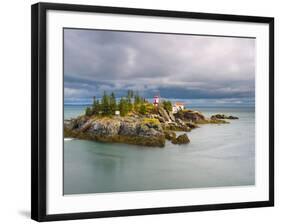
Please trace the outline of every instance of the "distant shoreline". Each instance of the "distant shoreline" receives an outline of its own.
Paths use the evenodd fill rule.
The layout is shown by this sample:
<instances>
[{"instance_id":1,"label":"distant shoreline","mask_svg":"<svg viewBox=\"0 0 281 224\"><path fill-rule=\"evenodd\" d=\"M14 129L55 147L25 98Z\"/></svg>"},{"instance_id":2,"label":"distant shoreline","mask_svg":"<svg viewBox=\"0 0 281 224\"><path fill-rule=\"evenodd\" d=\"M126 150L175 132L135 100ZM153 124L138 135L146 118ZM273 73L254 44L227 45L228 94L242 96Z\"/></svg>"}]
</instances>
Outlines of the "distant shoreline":
<instances>
[{"instance_id":1,"label":"distant shoreline","mask_svg":"<svg viewBox=\"0 0 281 224\"><path fill-rule=\"evenodd\" d=\"M188 108L192 109L203 108L244 108L255 109L255 106L235 106L237 105L233 106L193 106L189 105ZM93 105L91 103L87 104L83 104L85 103L81 104L77 103L78 104L70 103L65 103L64 106L85 106L85 107Z\"/></svg>"}]
</instances>

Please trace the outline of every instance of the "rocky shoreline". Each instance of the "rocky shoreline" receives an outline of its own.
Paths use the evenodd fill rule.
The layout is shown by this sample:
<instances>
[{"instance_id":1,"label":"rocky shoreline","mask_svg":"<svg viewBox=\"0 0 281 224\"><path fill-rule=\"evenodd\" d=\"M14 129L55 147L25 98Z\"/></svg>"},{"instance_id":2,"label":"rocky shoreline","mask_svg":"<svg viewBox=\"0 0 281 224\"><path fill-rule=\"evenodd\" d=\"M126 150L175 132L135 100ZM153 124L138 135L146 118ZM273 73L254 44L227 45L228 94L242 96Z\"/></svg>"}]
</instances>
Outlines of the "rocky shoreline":
<instances>
[{"instance_id":1,"label":"rocky shoreline","mask_svg":"<svg viewBox=\"0 0 281 224\"><path fill-rule=\"evenodd\" d=\"M238 119L238 117L228 116L221 114L212 115L211 118L206 118L201 112L192 110L184 110L180 111L175 114L166 110L162 107L159 107L157 111L154 113L143 115L132 113L123 117L119 116L106 116L94 115L90 116L84 115L79 117L64 121L64 137L70 137L80 139L92 140L102 142L122 143L146 146L159 147L164 147L166 139L170 141L174 144L186 144L190 142L190 140L185 132L177 137L175 131L188 132L202 124L223 124L230 123L224 119Z\"/></svg>"}]
</instances>

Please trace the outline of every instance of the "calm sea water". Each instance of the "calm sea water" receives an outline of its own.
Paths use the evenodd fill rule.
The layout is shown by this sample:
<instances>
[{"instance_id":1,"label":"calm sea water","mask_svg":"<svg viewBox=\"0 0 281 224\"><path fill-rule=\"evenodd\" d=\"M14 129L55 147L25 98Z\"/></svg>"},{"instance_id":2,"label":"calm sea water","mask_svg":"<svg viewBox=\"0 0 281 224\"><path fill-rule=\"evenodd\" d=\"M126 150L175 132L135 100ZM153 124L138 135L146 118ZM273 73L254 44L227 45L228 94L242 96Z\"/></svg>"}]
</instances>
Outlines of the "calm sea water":
<instances>
[{"instance_id":1,"label":"calm sea water","mask_svg":"<svg viewBox=\"0 0 281 224\"><path fill-rule=\"evenodd\" d=\"M239 120L232 120L230 124L212 125L203 125L199 128L187 133L192 142L186 145L174 145L167 141L165 148L154 148L121 144L100 143L91 141L81 140L64 140L64 194L73 194L115 192L171 189L196 188L251 185L255 185L255 114L253 108L196 108L207 116L217 113L231 114L240 118ZM65 106L65 119L82 114L84 110L84 106Z\"/></svg>"}]
</instances>

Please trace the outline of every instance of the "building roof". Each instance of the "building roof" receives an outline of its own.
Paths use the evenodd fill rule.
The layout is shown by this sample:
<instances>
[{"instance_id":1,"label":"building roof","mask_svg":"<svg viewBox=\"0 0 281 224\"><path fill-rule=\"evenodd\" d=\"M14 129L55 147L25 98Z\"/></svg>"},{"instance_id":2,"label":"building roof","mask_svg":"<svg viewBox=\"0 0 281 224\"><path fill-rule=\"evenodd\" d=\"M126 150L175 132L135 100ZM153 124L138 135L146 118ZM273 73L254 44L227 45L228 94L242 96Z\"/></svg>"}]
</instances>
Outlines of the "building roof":
<instances>
[{"instance_id":1,"label":"building roof","mask_svg":"<svg viewBox=\"0 0 281 224\"><path fill-rule=\"evenodd\" d=\"M178 106L184 106L184 104L180 102L177 102L173 105Z\"/></svg>"}]
</instances>

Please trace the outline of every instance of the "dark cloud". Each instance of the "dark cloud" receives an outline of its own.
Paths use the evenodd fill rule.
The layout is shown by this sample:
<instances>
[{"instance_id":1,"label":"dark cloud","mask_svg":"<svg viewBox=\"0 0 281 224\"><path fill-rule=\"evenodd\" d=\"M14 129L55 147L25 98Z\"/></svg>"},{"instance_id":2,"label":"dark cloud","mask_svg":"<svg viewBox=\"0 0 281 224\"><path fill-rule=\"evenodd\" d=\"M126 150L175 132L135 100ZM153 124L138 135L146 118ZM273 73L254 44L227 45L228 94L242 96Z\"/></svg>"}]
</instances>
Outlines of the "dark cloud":
<instances>
[{"instance_id":1,"label":"dark cloud","mask_svg":"<svg viewBox=\"0 0 281 224\"><path fill-rule=\"evenodd\" d=\"M64 29L64 68L65 90L65 100L70 102L85 99L89 99L94 95L99 96L104 91L115 91L120 96L129 89L137 90L147 98L159 90L162 97L189 99L221 99L254 98L255 82L255 40L244 38L217 37L203 36L161 34L90 30Z\"/></svg>"}]
</instances>

